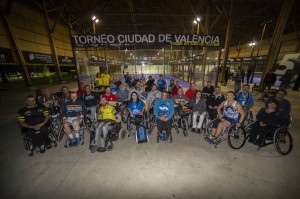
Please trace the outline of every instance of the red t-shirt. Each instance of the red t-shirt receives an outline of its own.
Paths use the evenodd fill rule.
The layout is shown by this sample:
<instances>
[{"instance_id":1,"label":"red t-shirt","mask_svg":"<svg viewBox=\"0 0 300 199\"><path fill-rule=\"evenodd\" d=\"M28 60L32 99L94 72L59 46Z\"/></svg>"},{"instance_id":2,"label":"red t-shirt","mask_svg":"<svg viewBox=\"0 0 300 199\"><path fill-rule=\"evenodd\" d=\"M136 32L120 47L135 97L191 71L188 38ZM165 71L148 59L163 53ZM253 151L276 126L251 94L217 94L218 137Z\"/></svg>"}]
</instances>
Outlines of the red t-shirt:
<instances>
[{"instance_id":1,"label":"red t-shirt","mask_svg":"<svg viewBox=\"0 0 300 199\"><path fill-rule=\"evenodd\" d=\"M117 97L113 94L112 93L108 95L106 94L101 95L106 98L107 101L118 101Z\"/></svg>"},{"instance_id":2,"label":"red t-shirt","mask_svg":"<svg viewBox=\"0 0 300 199\"><path fill-rule=\"evenodd\" d=\"M195 88L194 90L188 89L185 94L185 95L191 100L197 91Z\"/></svg>"},{"instance_id":3,"label":"red t-shirt","mask_svg":"<svg viewBox=\"0 0 300 199\"><path fill-rule=\"evenodd\" d=\"M177 88L176 86L172 88L172 95L174 95L179 94L177 93L179 88L182 88L180 87Z\"/></svg>"},{"instance_id":4,"label":"red t-shirt","mask_svg":"<svg viewBox=\"0 0 300 199\"><path fill-rule=\"evenodd\" d=\"M85 92L85 90L83 89L78 89L77 92L78 95L83 95Z\"/></svg>"}]
</instances>

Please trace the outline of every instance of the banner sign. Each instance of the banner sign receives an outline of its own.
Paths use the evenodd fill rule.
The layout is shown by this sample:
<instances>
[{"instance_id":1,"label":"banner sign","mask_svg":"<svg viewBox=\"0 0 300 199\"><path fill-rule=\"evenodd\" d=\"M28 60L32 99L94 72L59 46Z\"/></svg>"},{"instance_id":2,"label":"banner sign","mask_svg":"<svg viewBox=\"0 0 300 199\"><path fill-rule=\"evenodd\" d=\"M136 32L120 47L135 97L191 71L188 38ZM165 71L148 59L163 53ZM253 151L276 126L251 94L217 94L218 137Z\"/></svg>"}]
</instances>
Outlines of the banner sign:
<instances>
[{"instance_id":1,"label":"banner sign","mask_svg":"<svg viewBox=\"0 0 300 199\"><path fill-rule=\"evenodd\" d=\"M13 57L12 50L7 48L0 48L0 63L13 63L15 62Z\"/></svg>"},{"instance_id":2,"label":"banner sign","mask_svg":"<svg viewBox=\"0 0 300 199\"><path fill-rule=\"evenodd\" d=\"M103 63L103 59L100 57L94 55L90 55L89 63L92 64L96 64Z\"/></svg>"},{"instance_id":3,"label":"banner sign","mask_svg":"<svg viewBox=\"0 0 300 199\"><path fill-rule=\"evenodd\" d=\"M75 64L74 58L73 57L63 56L58 56L59 63L62 64L73 64L71 65Z\"/></svg>"},{"instance_id":4,"label":"banner sign","mask_svg":"<svg viewBox=\"0 0 300 199\"><path fill-rule=\"evenodd\" d=\"M22 51L24 58L27 63L38 64L54 64L54 60L53 55L50 54L36 53L37 52Z\"/></svg>"},{"instance_id":5,"label":"banner sign","mask_svg":"<svg viewBox=\"0 0 300 199\"><path fill-rule=\"evenodd\" d=\"M150 45L157 46L170 45L177 46L192 46L215 47L221 47L221 40L220 36L216 35L204 35L182 34L116 34L118 35L110 34L101 34L97 35L71 35L72 47L100 47L104 46L113 47L119 47L142 46L152 46Z\"/></svg>"},{"instance_id":6,"label":"banner sign","mask_svg":"<svg viewBox=\"0 0 300 199\"><path fill-rule=\"evenodd\" d=\"M251 57L235 58L228 58L227 61L231 63L236 63L251 64L257 63L261 64L265 64L267 60L267 56L258 56L256 57Z\"/></svg>"}]
</instances>

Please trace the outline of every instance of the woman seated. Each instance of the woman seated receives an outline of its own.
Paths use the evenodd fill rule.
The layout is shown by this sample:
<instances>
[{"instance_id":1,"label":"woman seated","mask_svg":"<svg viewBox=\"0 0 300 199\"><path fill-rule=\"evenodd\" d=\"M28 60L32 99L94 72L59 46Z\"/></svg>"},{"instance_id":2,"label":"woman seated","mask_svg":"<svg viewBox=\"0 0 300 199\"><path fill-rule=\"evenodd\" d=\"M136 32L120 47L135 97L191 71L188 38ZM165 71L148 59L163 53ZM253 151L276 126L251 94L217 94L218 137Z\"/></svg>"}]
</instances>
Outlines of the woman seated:
<instances>
[{"instance_id":1,"label":"woman seated","mask_svg":"<svg viewBox=\"0 0 300 199\"><path fill-rule=\"evenodd\" d=\"M143 114L145 107L145 105L143 101L138 98L138 96L137 92L132 92L130 98L130 100L128 104L128 108L131 116L135 118L135 122L134 123L135 125L139 125L142 120Z\"/></svg>"},{"instance_id":2,"label":"woman seated","mask_svg":"<svg viewBox=\"0 0 300 199\"><path fill-rule=\"evenodd\" d=\"M267 135L270 131L271 129L275 127L275 128L280 126L283 119L280 115L278 110L277 109L278 105L278 101L276 100L270 100L265 108L262 108L258 113L256 117L257 121L253 124L253 130L250 135L249 142L259 145L259 146L262 145ZM259 135L259 138L257 138L257 135Z\"/></svg>"},{"instance_id":3,"label":"woman seated","mask_svg":"<svg viewBox=\"0 0 300 199\"><path fill-rule=\"evenodd\" d=\"M235 96L233 91L229 91L226 95L226 101L224 101L218 106L217 110L219 119L217 119L213 122L212 131L212 136L211 140L212 142L216 142L218 137L219 137L222 132L224 127L228 127L232 125L232 124L236 124L237 127L240 127L242 122L243 122L245 116L244 111L242 105L238 103L235 99ZM221 109L223 109L223 114L221 113Z\"/></svg>"},{"instance_id":4,"label":"woman seated","mask_svg":"<svg viewBox=\"0 0 300 199\"><path fill-rule=\"evenodd\" d=\"M190 103L190 107L192 107L192 114L193 112L192 118L193 116L192 132L201 133L201 131L203 123L206 113L206 100L202 98L202 92L197 90L193 98ZM198 115L200 117L199 120L198 124L197 122L197 119Z\"/></svg>"}]
</instances>

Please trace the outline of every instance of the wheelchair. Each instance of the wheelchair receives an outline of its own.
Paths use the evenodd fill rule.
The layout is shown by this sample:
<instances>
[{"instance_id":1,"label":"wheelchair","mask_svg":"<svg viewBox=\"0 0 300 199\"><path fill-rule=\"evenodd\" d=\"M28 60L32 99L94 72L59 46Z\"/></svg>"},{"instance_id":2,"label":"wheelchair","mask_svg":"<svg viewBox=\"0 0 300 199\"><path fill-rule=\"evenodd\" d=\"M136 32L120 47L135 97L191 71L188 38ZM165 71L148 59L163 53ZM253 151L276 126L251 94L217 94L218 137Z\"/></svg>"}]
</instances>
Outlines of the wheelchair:
<instances>
[{"instance_id":1,"label":"wheelchair","mask_svg":"<svg viewBox=\"0 0 300 199\"><path fill-rule=\"evenodd\" d=\"M200 131L201 133L200 134L205 131L206 131L208 124L210 123L209 114L210 113L206 112L203 123L201 127L201 131ZM193 114L192 112L188 121L189 125L189 127L192 127L193 123ZM197 124L198 123L200 119L200 115L198 113L196 120Z\"/></svg>"},{"instance_id":2,"label":"wheelchair","mask_svg":"<svg viewBox=\"0 0 300 199\"><path fill-rule=\"evenodd\" d=\"M112 151L114 148L114 144L112 143L120 139L123 140L125 139L127 133L126 129L123 128L121 123L117 123L114 121L108 121L106 122L110 122L109 126L113 126L112 129L109 130L107 135L104 141L104 147L100 146L102 151L102 152L107 151ZM92 146L96 144L95 135L95 131L92 131L90 135L90 150ZM104 136L102 132L101 131L100 139L104 139ZM102 121L104 120L100 120L100 122ZM101 140L100 143L101 145Z\"/></svg>"},{"instance_id":3,"label":"wheelchair","mask_svg":"<svg viewBox=\"0 0 300 199\"><path fill-rule=\"evenodd\" d=\"M257 150L259 150L263 147L273 144L274 144L275 148L278 152L279 154L283 155L287 155L292 151L293 147L293 140L291 135L288 130L289 126L270 126L266 136L263 139L262 144L257 144L258 146ZM243 147L246 142L249 138L251 134L255 131L254 126L255 122L252 122L245 127L241 129L243 136L242 138L241 145L239 148ZM237 137L233 137L233 140L238 139L240 139ZM261 136L263 135L259 134L257 135ZM290 117L290 121L291 123L291 119Z\"/></svg>"},{"instance_id":4,"label":"wheelchair","mask_svg":"<svg viewBox=\"0 0 300 199\"><path fill-rule=\"evenodd\" d=\"M59 107L50 107L49 123L49 127L50 127L53 133L53 135L57 141L59 140L59 136L61 128L63 124L61 115Z\"/></svg>"},{"instance_id":5,"label":"wheelchair","mask_svg":"<svg viewBox=\"0 0 300 199\"><path fill-rule=\"evenodd\" d=\"M29 156L33 156L34 155L34 151L37 152L41 152L38 149L33 147L32 140L30 138L26 137L25 130L26 129L20 126L22 138L22 140L25 150L29 150L30 151ZM54 133L50 127L50 123L46 124L46 128L48 132L47 131L51 147L57 147L57 141L55 136ZM48 150L46 146L45 149L47 149ZM37 132L39 131L34 131Z\"/></svg>"},{"instance_id":6,"label":"wheelchair","mask_svg":"<svg viewBox=\"0 0 300 199\"><path fill-rule=\"evenodd\" d=\"M172 119L173 121L173 125L171 126L175 129L177 136L179 133L179 129L180 127L183 131L183 135L186 137L188 137L189 132L189 128L191 119L190 112L182 112L178 111L178 106L176 109L175 107L174 114Z\"/></svg>"},{"instance_id":7,"label":"wheelchair","mask_svg":"<svg viewBox=\"0 0 300 199\"><path fill-rule=\"evenodd\" d=\"M227 140L230 147L234 149L238 149L242 147L244 144L244 140L246 136L243 131L242 129L243 123L241 127L237 127L236 124L231 124L230 126L222 128L222 132L216 141L217 142L212 142L210 139L210 138L212 134L212 128L213 124L218 118L215 119L210 121L207 125L203 132L204 140L208 141L210 144L214 144L215 148L217 148L217 145Z\"/></svg>"},{"instance_id":8,"label":"wheelchair","mask_svg":"<svg viewBox=\"0 0 300 199\"><path fill-rule=\"evenodd\" d=\"M139 117L137 117L133 115L129 115L128 118L126 125L126 126L128 133L128 137L132 136L135 137L134 135L133 128L133 127L139 125L137 124L142 125L144 125L145 126L148 133L149 135L149 130L147 122L144 118L145 115L143 113L143 116Z\"/></svg>"},{"instance_id":9,"label":"wheelchair","mask_svg":"<svg viewBox=\"0 0 300 199\"><path fill-rule=\"evenodd\" d=\"M85 131L87 131L87 132L90 136L95 129L91 120L91 119L85 116L82 120L79 125L79 135L81 139L81 145L84 145L85 141ZM65 134L66 136L64 143L64 147L66 148L70 148L69 147L68 143L69 137L65 131L64 128L64 127L62 124L61 128L58 141L60 142L63 138ZM71 126L72 134L74 130L72 124Z\"/></svg>"}]
</instances>

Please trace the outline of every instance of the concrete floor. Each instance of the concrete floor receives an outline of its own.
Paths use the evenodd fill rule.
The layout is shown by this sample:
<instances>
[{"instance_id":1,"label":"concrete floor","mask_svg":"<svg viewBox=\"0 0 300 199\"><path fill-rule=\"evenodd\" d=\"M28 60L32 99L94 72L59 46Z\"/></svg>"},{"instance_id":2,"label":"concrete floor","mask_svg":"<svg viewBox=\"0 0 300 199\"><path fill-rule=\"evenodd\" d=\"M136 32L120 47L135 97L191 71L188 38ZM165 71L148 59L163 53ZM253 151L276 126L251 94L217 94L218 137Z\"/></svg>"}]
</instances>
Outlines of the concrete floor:
<instances>
[{"instance_id":1,"label":"concrete floor","mask_svg":"<svg viewBox=\"0 0 300 199\"><path fill-rule=\"evenodd\" d=\"M190 134L186 139L182 134L174 136L174 143L162 142L156 145L155 136L151 136L149 144L136 144L132 137L115 142L115 151L91 154L88 148L88 144L74 148L65 149L62 143L56 148L50 150L43 154L37 154L33 157L28 157L28 151L24 150L21 139L20 131L16 121L16 111L23 106L24 96L33 92L21 90L17 92L5 91L1 92L0 115L1 136L2 142L0 149L0 176L1 198L223 198L300 198L300 149L299 145L300 141L300 92L289 91L288 98L292 103L293 126L291 130L294 141L293 151L287 156L281 156L272 145L257 151L255 146L248 143L240 150L232 150L225 141L217 149L205 142L202 135ZM255 101L254 113L261 107L262 103ZM232 88L231 84L222 91ZM74 88L75 84L68 84ZM57 89L58 86L52 88Z\"/></svg>"}]
</instances>

